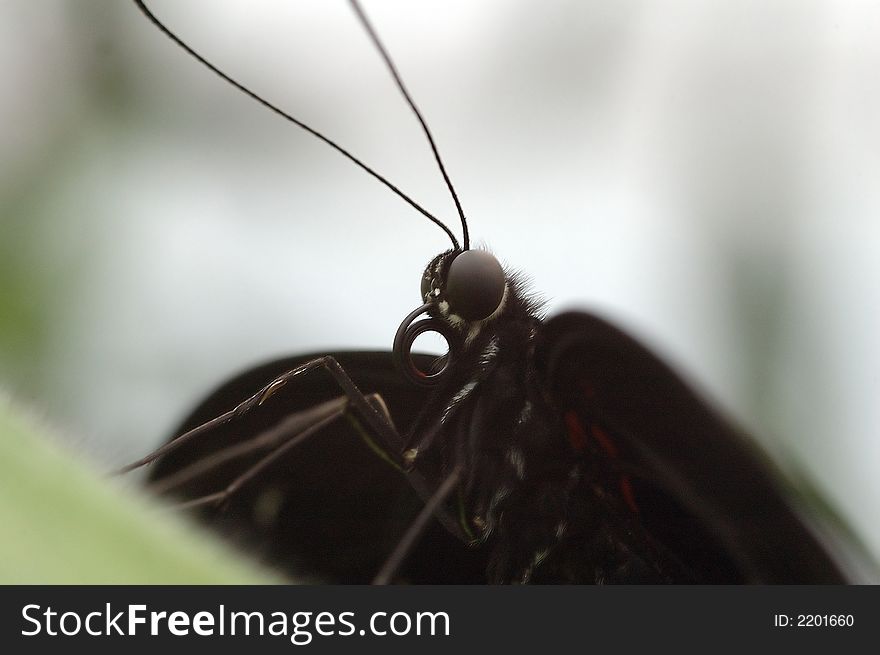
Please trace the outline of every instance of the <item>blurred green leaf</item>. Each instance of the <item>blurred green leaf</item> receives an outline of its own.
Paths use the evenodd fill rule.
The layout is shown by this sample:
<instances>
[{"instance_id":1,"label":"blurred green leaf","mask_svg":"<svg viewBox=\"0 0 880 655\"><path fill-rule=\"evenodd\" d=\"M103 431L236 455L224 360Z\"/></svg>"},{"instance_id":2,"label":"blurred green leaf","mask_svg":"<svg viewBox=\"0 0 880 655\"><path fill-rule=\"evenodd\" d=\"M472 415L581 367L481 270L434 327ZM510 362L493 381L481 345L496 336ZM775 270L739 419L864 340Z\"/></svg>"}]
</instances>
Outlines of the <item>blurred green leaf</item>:
<instances>
[{"instance_id":1,"label":"blurred green leaf","mask_svg":"<svg viewBox=\"0 0 880 655\"><path fill-rule=\"evenodd\" d=\"M0 398L0 579L0 583L27 584L245 584L273 582L271 575L240 559L206 535L185 524L155 502L95 472L75 456L56 445L35 422L14 409L8 400Z\"/></svg>"}]
</instances>

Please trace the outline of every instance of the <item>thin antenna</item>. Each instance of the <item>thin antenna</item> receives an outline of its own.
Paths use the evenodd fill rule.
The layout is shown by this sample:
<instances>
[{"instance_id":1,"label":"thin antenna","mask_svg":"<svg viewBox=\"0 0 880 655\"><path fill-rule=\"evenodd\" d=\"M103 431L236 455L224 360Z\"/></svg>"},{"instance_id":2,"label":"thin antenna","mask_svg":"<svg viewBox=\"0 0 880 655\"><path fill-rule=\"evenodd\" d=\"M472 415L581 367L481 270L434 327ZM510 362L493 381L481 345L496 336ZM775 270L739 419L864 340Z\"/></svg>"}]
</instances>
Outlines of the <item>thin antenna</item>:
<instances>
[{"instance_id":1,"label":"thin antenna","mask_svg":"<svg viewBox=\"0 0 880 655\"><path fill-rule=\"evenodd\" d=\"M362 8L357 0L350 0L350 4L384 61L401 93L415 115L421 126L424 133L427 138L437 164L449 191L453 199L459 215L463 232L463 242L464 250L469 250L469 232L464 212L458 196L447 172L432 135L421 112L417 107L402 80L396 67L386 49L365 14Z\"/></svg>"},{"instance_id":2,"label":"thin antenna","mask_svg":"<svg viewBox=\"0 0 880 655\"><path fill-rule=\"evenodd\" d=\"M134 0L135 4L146 17L163 33L182 49L199 62L222 79L264 106L302 129L331 147L383 184L424 216L441 228L445 232L452 242L454 249L459 249L459 244L454 234L443 222L431 214L387 179L348 151L318 131L268 101L218 68L187 44L155 16L142 0ZM467 249L467 234L465 233L465 249Z\"/></svg>"}]
</instances>

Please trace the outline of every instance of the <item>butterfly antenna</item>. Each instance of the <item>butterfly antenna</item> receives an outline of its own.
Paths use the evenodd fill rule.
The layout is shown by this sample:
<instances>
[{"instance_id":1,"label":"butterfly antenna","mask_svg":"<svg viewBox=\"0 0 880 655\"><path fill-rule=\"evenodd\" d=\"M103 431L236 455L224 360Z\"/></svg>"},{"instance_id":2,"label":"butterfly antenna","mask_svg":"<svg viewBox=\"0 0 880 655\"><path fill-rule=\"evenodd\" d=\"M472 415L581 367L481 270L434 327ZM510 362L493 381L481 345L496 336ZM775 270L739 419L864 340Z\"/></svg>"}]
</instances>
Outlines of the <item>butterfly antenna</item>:
<instances>
[{"instance_id":1,"label":"butterfly antenna","mask_svg":"<svg viewBox=\"0 0 880 655\"><path fill-rule=\"evenodd\" d=\"M454 202L460 218L462 229L464 250L469 250L469 233L466 218L460 200L448 174L433 137L422 114L414 102L390 56L357 0L349 0L352 7L365 30L383 59L397 86L406 101L419 122L432 150L436 162Z\"/></svg>"},{"instance_id":2,"label":"butterfly antenna","mask_svg":"<svg viewBox=\"0 0 880 655\"><path fill-rule=\"evenodd\" d=\"M430 213L386 178L341 146L320 132L270 102L221 70L187 44L155 16L142 0L133 0L136 6L157 28L188 54L222 79L259 103L328 145L380 182L424 216L443 230L451 240L454 248L459 250L459 243L449 227ZM467 232L465 232L465 249L467 249Z\"/></svg>"}]
</instances>

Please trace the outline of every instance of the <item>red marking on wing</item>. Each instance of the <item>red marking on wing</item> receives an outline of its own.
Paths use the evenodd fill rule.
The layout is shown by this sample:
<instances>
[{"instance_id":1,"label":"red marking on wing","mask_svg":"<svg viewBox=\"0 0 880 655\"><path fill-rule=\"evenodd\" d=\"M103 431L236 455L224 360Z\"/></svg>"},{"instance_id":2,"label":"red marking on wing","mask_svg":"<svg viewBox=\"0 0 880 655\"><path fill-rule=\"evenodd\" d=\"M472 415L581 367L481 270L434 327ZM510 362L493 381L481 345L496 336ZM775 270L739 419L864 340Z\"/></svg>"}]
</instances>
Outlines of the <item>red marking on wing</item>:
<instances>
[{"instance_id":1,"label":"red marking on wing","mask_svg":"<svg viewBox=\"0 0 880 655\"><path fill-rule=\"evenodd\" d=\"M591 424L591 433L594 439L596 440L609 456L617 458L618 454L618 451L616 446L609 435L602 428L595 424Z\"/></svg>"},{"instance_id":2,"label":"red marking on wing","mask_svg":"<svg viewBox=\"0 0 880 655\"><path fill-rule=\"evenodd\" d=\"M617 447L607 432L594 423L591 427L591 433L594 438L611 458L618 458L618 451ZM621 474L620 479L620 490L623 498L626 503L635 514L639 512L635 499L634 491L629 477L625 474Z\"/></svg>"},{"instance_id":3,"label":"red marking on wing","mask_svg":"<svg viewBox=\"0 0 880 655\"><path fill-rule=\"evenodd\" d=\"M587 436L583 426L578 417L575 411L571 410L565 413L564 418L566 425L571 446L574 451L580 453L586 448Z\"/></svg>"},{"instance_id":4,"label":"red marking on wing","mask_svg":"<svg viewBox=\"0 0 880 655\"><path fill-rule=\"evenodd\" d=\"M587 433L575 411L571 410L564 414L564 418L570 443L574 451L580 453L585 450L587 443ZM607 432L596 424L590 424L590 434L610 458L618 458L618 450L612 439ZM622 474L619 479L620 491L623 500L634 513L639 513L639 509L635 499L634 491L630 480L627 475Z\"/></svg>"}]
</instances>

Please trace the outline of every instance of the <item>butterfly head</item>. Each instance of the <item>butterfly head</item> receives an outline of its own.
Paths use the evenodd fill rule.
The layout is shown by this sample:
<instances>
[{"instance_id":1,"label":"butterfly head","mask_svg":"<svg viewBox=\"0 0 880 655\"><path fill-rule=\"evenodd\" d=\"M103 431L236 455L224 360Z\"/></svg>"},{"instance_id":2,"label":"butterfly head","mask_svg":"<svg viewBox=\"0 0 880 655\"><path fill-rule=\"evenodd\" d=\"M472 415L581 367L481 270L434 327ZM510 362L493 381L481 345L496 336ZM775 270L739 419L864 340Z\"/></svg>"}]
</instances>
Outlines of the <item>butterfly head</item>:
<instances>
[{"instance_id":1,"label":"butterfly head","mask_svg":"<svg viewBox=\"0 0 880 655\"><path fill-rule=\"evenodd\" d=\"M430 308L430 312L447 321L453 328L464 328L476 323L493 319L502 310L507 292L507 277L498 260L490 253L484 250L449 250L435 257L426 267L421 280L421 298Z\"/></svg>"},{"instance_id":2,"label":"butterfly head","mask_svg":"<svg viewBox=\"0 0 880 655\"><path fill-rule=\"evenodd\" d=\"M395 337L393 353L398 366L411 381L421 385L433 385L437 383L463 349L481 330L484 325L498 317L504 309L509 289L507 276L496 258L485 250L464 250L453 248L435 257L426 267L421 280L422 305L407 316L401 324ZM411 347L416 337L425 332L438 332L447 342L449 350L439 371L426 373L416 368L411 356ZM415 320L426 312L430 318Z\"/></svg>"}]
</instances>

